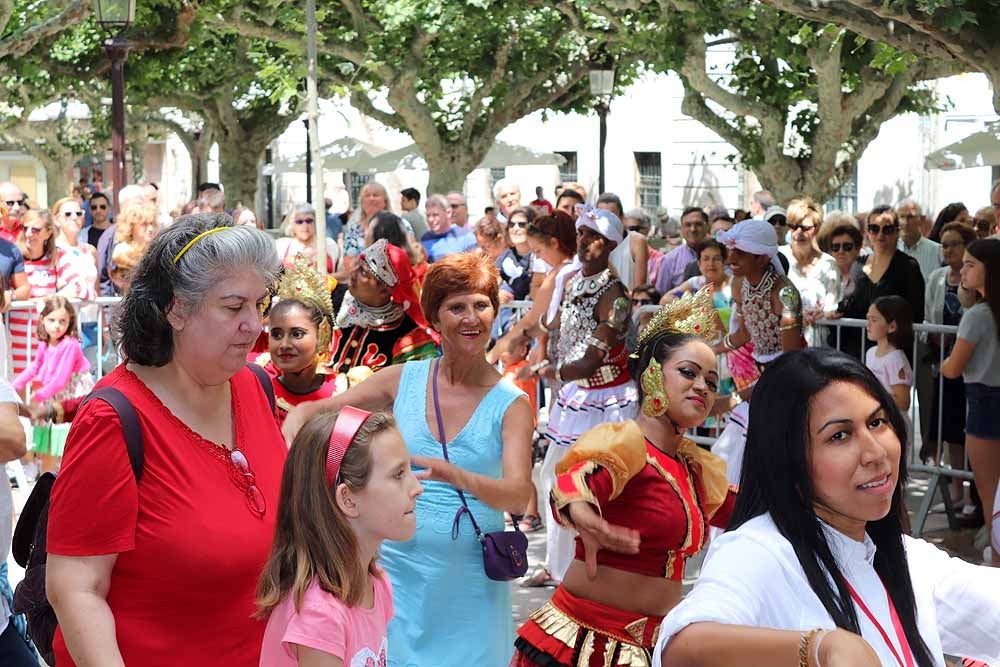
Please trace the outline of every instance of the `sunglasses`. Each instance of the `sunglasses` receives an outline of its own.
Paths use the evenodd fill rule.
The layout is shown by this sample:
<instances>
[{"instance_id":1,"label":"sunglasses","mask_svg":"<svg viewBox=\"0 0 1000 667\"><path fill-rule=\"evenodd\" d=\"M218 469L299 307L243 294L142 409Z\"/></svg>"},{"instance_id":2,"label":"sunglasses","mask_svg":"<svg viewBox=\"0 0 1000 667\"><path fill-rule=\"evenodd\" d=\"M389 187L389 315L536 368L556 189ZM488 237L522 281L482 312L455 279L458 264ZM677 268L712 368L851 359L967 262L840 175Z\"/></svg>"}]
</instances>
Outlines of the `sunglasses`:
<instances>
[{"instance_id":1,"label":"sunglasses","mask_svg":"<svg viewBox=\"0 0 1000 667\"><path fill-rule=\"evenodd\" d=\"M831 252L852 252L855 248L855 244L852 242L846 242L842 243L831 243Z\"/></svg>"},{"instance_id":2,"label":"sunglasses","mask_svg":"<svg viewBox=\"0 0 1000 667\"><path fill-rule=\"evenodd\" d=\"M512 227L522 228L526 229L530 224L526 221L511 221L507 224Z\"/></svg>"},{"instance_id":3,"label":"sunglasses","mask_svg":"<svg viewBox=\"0 0 1000 667\"><path fill-rule=\"evenodd\" d=\"M294 222L296 224L314 224L315 220L312 218L305 218L303 219L295 219Z\"/></svg>"},{"instance_id":4,"label":"sunglasses","mask_svg":"<svg viewBox=\"0 0 1000 667\"><path fill-rule=\"evenodd\" d=\"M23 198L19 200L5 200L5 204L9 207L18 206L24 206L26 200Z\"/></svg>"},{"instance_id":5,"label":"sunglasses","mask_svg":"<svg viewBox=\"0 0 1000 667\"><path fill-rule=\"evenodd\" d=\"M233 467L233 481L239 486L244 486L247 503L251 510L259 516L263 516L266 511L266 500L263 494L256 484L254 475L250 469L249 463L243 452L235 447L230 453L229 459Z\"/></svg>"},{"instance_id":6,"label":"sunglasses","mask_svg":"<svg viewBox=\"0 0 1000 667\"><path fill-rule=\"evenodd\" d=\"M65 218L78 217L83 217L84 213L81 211L67 211L63 213Z\"/></svg>"},{"instance_id":7,"label":"sunglasses","mask_svg":"<svg viewBox=\"0 0 1000 667\"><path fill-rule=\"evenodd\" d=\"M106 210L109 208L107 205L103 205L91 204L91 209L94 210Z\"/></svg>"},{"instance_id":8,"label":"sunglasses","mask_svg":"<svg viewBox=\"0 0 1000 667\"><path fill-rule=\"evenodd\" d=\"M26 235L30 233L37 233L39 234L45 231L45 227L24 227L24 232Z\"/></svg>"},{"instance_id":9,"label":"sunglasses","mask_svg":"<svg viewBox=\"0 0 1000 667\"><path fill-rule=\"evenodd\" d=\"M867 227L868 233L872 236L881 234L886 235L890 235L895 234L898 230L898 224L887 224L881 226L877 224L868 224Z\"/></svg>"},{"instance_id":10,"label":"sunglasses","mask_svg":"<svg viewBox=\"0 0 1000 667\"><path fill-rule=\"evenodd\" d=\"M800 230L808 232L814 229L816 227L813 225L788 224L788 229L793 232Z\"/></svg>"}]
</instances>

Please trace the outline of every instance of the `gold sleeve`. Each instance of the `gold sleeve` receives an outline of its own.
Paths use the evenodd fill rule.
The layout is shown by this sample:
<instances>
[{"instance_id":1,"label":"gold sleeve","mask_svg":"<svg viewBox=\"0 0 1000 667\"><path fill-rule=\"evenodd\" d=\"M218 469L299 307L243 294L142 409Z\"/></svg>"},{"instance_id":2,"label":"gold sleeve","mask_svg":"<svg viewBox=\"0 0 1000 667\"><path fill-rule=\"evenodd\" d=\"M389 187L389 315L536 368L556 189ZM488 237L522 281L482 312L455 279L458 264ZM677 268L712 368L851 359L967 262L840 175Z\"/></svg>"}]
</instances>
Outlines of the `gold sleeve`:
<instances>
[{"instance_id":1,"label":"gold sleeve","mask_svg":"<svg viewBox=\"0 0 1000 667\"><path fill-rule=\"evenodd\" d=\"M712 517L718 509L726 501L730 488L729 482L726 474L726 463L719 457L699 447L693 442L685 438L679 447L678 454L684 457L699 480L704 494L703 503L704 512L708 517Z\"/></svg>"},{"instance_id":2,"label":"gold sleeve","mask_svg":"<svg viewBox=\"0 0 1000 667\"><path fill-rule=\"evenodd\" d=\"M640 472L646 464L646 453L645 438L635 421L627 420L623 422L601 424L589 430L579 438L556 468L557 476L569 472L578 462L589 461L606 469L611 475L613 487L610 499L617 497L630 479Z\"/></svg>"}]
</instances>

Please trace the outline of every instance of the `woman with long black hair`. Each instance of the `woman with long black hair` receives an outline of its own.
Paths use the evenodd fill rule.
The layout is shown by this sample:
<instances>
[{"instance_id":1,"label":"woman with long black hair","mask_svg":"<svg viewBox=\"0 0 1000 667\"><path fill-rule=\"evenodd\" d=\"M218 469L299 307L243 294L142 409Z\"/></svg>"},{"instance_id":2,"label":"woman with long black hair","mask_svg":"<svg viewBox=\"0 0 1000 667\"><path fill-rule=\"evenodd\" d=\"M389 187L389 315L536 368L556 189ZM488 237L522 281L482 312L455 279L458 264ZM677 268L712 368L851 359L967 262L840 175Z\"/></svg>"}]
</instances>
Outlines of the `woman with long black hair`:
<instances>
[{"instance_id":1,"label":"woman with long black hair","mask_svg":"<svg viewBox=\"0 0 1000 667\"><path fill-rule=\"evenodd\" d=\"M808 667L866 666L945 667L944 654L963 655L995 664L1000 661L1000 571L966 563L921 540L904 535L901 528L906 477L906 425L890 394L860 362L841 353L820 348L785 354L762 374L754 393L740 490L729 530L713 544L694 590L663 620L656 649L656 665L683 667L745 664Z\"/></svg>"}]
</instances>

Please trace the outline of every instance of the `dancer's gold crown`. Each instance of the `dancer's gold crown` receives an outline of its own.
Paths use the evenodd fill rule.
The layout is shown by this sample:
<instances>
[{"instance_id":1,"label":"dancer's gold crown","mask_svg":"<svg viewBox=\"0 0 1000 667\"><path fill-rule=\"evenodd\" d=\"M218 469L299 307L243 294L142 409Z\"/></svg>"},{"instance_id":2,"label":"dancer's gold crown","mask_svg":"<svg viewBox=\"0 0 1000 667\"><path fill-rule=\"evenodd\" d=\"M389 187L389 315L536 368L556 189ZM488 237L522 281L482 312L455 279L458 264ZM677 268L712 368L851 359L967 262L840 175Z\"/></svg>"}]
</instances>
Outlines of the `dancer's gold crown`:
<instances>
[{"instance_id":1,"label":"dancer's gold crown","mask_svg":"<svg viewBox=\"0 0 1000 667\"><path fill-rule=\"evenodd\" d=\"M285 271L281 279L277 292L278 299L294 299L317 309L327 318L333 318L333 309L330 293L327 286L327 281L313 266L311 259L300 254L295 260L292 268Z\"/></svg>"},{"instance_id":2,"label":"dancer's gold crown","mask_svg":"<svg viewBox=\"0 0 1000 667\"><path fill-rule=\"evenodd\" d=\"M640 332L638 342L640 346L664 333L683 333L696 335L707 340L712 340L717 336L716 311L712 296L712 285L707 285L696 293L687 295L663 306Z\"/></svg>"}]
</instances>

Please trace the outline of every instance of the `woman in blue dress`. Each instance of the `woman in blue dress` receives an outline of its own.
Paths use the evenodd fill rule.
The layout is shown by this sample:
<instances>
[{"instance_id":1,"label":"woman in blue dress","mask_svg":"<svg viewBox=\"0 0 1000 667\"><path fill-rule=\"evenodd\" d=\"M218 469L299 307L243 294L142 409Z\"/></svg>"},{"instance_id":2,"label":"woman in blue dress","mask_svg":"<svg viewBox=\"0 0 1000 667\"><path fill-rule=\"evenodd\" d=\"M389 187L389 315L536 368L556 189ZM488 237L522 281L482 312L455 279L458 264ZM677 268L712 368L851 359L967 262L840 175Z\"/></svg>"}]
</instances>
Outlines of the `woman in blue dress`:
<instances>
[{"instance_id":1,"label":"woman in blue dress","mask_svg":"<svg viewBox=\"0 0 1000 667\"><path fill-rule=\"evenodd\" d=\"M512 655L513 626L509 583L489 580L484 573L482 551L468 516L459 515L462 504L458 491L464 492L469 508L483 532L504 530L503 512L522 513L532 493L530 466L533 415L527 397L512 385L501 381L501 375L485 360L485 352L498 306L498 273L489 260L469 252L450 256L430 265L420 301L429 322L441 335L441 358L388 366L346 392L321 401L302 404L289 413L282 429L289 440L312 414L351 405L374 410L391 404L415 466L426 469L425 491L417 500L417 533L408 543L384 543L380 563L390 575L394 591L395 616L389 627L389 665L396 667L425 667L431 665L507 666ZM440 413L449 460L445 462L436 414ZM437 384L438 407L434 402L433 384Z\"/></svg>"}]
</instances>

